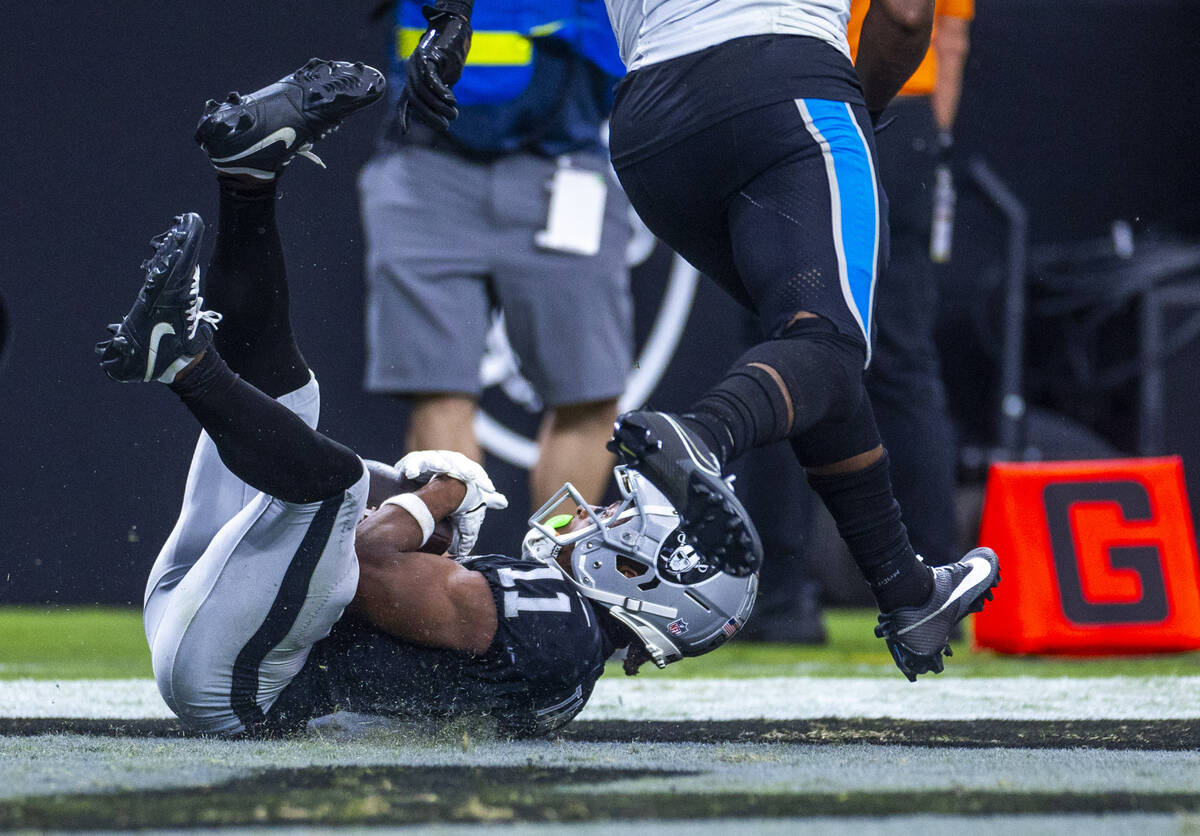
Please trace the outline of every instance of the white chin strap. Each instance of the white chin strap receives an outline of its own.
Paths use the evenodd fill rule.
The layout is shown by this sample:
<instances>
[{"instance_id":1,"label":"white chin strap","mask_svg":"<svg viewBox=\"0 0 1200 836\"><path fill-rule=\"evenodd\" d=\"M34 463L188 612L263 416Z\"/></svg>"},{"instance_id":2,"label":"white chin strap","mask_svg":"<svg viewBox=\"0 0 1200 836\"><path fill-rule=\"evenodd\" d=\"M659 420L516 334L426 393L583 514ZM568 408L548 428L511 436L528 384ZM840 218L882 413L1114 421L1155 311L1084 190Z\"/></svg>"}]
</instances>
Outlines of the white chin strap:
<instances>
[{"instance_id":1,"label":"white chin strap","mask_svg":"<svg viewBox=\"0 0 1200 836\"><path fill-rule=\"evenodd\" d=\"M559 548L549 537L537 529L531 528L524 537L522 543L522 557L556 565L555 557Z\"/></svg>"},{"instance_id":2,"label":"white chin strap","mask_svg":"<svg viewBox=\"0 0 1200 836\"><path fill-rule=\"evenodd\" d=\"M660 632L649 625L641 619L617 607L609 609L609 613L634 633L650 655L651 659L658 668L664 668L669 664L682 658L682 654L676 646Z\"/></svg>"},{"instance_id":3,"label":"white chin strap","mask_svg":"<svg viewBox=\"0 0 1200 836\"><path fill-rule=\"evenodd\" d=\"M585 586L572 579L570 579L579 590L582 595L598 602L612 606L618 606L630 613L644 613L670 619L677 618L678 610L673 607L669 607L624 596L620 594Z\"/></svg>"}]
</instances>

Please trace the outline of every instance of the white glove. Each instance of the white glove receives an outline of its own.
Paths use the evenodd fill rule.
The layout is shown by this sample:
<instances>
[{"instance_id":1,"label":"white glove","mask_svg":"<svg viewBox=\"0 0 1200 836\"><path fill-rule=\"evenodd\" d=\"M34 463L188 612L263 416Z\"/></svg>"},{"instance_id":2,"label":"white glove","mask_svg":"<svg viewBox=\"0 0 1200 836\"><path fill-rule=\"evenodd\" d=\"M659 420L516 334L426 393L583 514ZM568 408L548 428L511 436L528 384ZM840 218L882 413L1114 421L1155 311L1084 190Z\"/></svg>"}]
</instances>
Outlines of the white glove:
<instances>
[{"instance_id":1,"label":"white glove","mask_svg":"<svg viewBox=\"0 0 1200 836\"><path fill-rule=\"evenodd\" d=\"M448 551L452 556L461 557L469 554L476 543L487 509L501 510L508 507L508 499L497 490L482 466L461 453L447 450L426 450L409 453L394 465L404 478L424 483L436 475L444 475L462 482L467 488L463 501L448 517L453 525L453 537Z\"/></svg>"}]
</instances>

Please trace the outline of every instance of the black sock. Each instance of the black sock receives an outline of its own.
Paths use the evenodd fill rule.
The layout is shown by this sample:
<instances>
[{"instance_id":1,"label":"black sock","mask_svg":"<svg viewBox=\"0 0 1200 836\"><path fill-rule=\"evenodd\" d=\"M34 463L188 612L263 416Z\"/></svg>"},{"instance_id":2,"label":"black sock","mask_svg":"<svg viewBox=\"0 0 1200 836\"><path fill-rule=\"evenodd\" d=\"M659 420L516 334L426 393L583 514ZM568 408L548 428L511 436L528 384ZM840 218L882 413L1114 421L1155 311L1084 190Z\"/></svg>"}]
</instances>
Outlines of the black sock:
<instances>
[{"instance_id":1,"label":"black sock","mask_svg":"<svg viewBox=\"0 0 1200 836\"><path fill-rule=\"evenodd\" d=\"M213 439L222 460L232 473L256 489L287 502L308 503L332 497L354 485L363 474L362 462L350 449L320 434L287 408L248 383L231 370L217 351L210 349L170 386Z\"/></svg>"},{"instance_id":2,"label":"black sock","mask_svg":"<svg viewBox=\"0 0 1200 836\"><path fill-rule=\"evenodd\" d=\"M883 612L906 606L919 606L927 601L932 591L932 571L917 559L902 521L899 507L892 494L888 469L888 458L885 452L881 458L863 470L837 475L808 475L808 482L823 501L837 524L838 530L863 574Z\"/></svg>"},{"instance_id":3,"label":"black sock","mask_svg":"<svg viewBox=\"0 0 1200 836\"><path fill-rule=\"evenodd\" d=\"M310 373L294 338L290 321L290 303L284 258L275 216L276 191L274 181L259 184L218 176L220 194L217 236L212 260L204 277L203 288L207 306L225 316L214 340L218 351L235 373L273 399L306 385Z\"/></svg>"},{"instance_id":4,"label":"black sock","mask_svg":"<svg viewBox=\"0 0 1200 836\"><path fill-rule=\"evenodd\" d=\"M697 434L700 438L719 459L722 471L729 460L729 455L734 446L734 441L726 425L718 416L708 413L686 413L679 416L681 422L684 426Z\"/></svg>"},{"instance_id":5,"label":"black sock","mask_svg":"<svg viewBox=\"0 0 1200 836\"><path fill-rule=\"evenodd\" d=\"M757 366L742 364L730 370L717 386L704 395L682 419L685 425L697 432L724 464L753 447L763 445L786 438L789 427L787 400L768 372Z\"/></svg>"}]
</instances>

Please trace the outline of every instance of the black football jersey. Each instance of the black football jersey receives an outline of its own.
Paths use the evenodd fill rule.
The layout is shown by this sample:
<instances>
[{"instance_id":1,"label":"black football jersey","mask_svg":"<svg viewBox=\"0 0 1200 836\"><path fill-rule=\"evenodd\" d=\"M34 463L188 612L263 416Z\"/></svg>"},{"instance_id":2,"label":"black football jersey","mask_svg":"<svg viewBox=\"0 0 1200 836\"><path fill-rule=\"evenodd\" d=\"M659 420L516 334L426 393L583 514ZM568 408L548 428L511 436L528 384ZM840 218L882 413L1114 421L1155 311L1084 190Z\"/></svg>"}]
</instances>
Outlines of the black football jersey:
<instances>
[{"instance_id":1,"label":"black football jersey","mask_svg":"<svg viewBox=\"0 0 1200 836\"><path fill-rule=\"evenodd\" d=\"M435 720L460 716L488 716L503 733L519 735L543 734L564 725L584 707L614 645L596 610L556 569L540 562L497 555L481 555L463 561L467 567L483 574L492 589L498 617L497 634L484 655L427 647L401 641L348 614L335 625L329 636L315 644L303 669L284 691L267 717L272 730L298 729L311 718L341 710L419 720Z\"/></svg>"}]
</instances>

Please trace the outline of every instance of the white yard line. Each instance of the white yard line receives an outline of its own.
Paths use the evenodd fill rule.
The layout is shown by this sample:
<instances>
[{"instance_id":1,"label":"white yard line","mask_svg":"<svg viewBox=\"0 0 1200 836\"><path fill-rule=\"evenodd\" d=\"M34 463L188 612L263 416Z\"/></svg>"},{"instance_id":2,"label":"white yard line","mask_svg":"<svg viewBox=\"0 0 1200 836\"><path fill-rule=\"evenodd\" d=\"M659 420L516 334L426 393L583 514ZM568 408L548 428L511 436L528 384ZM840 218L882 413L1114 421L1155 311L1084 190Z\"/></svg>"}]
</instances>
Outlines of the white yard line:
<instances>
[{"instance_id":1,"label":"white yard line","mask_svg":"<svg viewBox=\"0 0 1200 836\"><path fill-rule=\"evenodd\" d=\"M841 718L894 718L920 720L1020 719L1028 720L1110 719L1139 720L1200 718L1200 676L1119 677L1049 678L1026 677L982 678L925 677L913 685L902 679L781 677L750 679L627 679L615 676L601 680L579 720L721 720ZM159 719L171 717L152 680L24 680L0 681L0 717L39 718Z\"/></svg>"},{"instance_id":2,"label":"white yard line","mask_svg":"<svg viewBox=\"0 0 1200 836\"><path fill-rule=\"evenodd\" d=\"M744 719L876 718L881 717L917 720L1015 719L1027 720L1200 718L1200 676L1061 678L1014 677L998 678L957 678L949 677L924 677L914 684L900 678L772 678L721 680L601 680L581 719L739 720Z\"/></svg>"}]
</instances>

